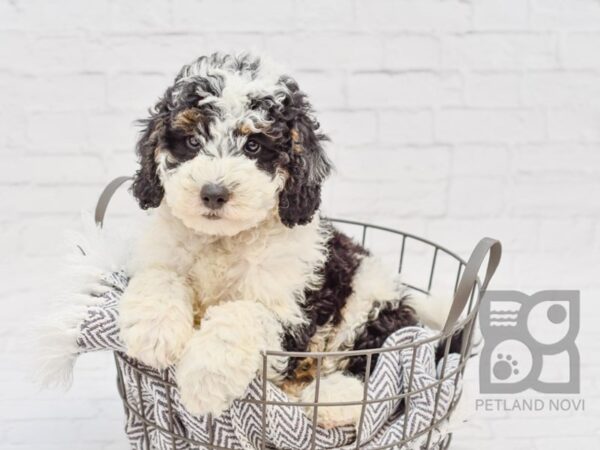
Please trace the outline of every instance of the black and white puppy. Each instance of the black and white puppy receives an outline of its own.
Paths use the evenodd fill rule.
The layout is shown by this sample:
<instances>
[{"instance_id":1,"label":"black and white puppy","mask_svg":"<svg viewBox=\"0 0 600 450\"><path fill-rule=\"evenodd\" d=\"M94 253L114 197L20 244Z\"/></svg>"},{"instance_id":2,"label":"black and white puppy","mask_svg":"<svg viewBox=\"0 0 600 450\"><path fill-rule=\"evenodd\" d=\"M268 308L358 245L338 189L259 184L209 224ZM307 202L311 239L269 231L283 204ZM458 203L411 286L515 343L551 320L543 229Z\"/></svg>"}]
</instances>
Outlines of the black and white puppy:
<instances>
[{"instance_id":1,"label":"black and white puppy","mask_svg":"<svg viewBox=\"0 0 600 450\"><path fill-rule=\"evenodd\" d=\"M128 354L157 369L174 365L183 404L194 414L220 413L241 395L262 365L261 350L333 351L379 347L395 329L416 324L415 314L405 301L406 294L368 252L319 218L321 184L332 168L323 148L326 138L315 119L309 101L296 82L271 63L255 56L214 54L184 66L144 123L145 129L136 148L141 162L132 190L142 209L155 208L149 229L140 237L130 269L132 277L121 303L121 332ZM323 401L350 401L362 398L365 357L324 359L319 398ZM313 401L314 361L291 359L269 364L269 377L293 395ZM356 421L360 407L319 408L319 423L329 426Z\"/></svg>"}]
</instances>

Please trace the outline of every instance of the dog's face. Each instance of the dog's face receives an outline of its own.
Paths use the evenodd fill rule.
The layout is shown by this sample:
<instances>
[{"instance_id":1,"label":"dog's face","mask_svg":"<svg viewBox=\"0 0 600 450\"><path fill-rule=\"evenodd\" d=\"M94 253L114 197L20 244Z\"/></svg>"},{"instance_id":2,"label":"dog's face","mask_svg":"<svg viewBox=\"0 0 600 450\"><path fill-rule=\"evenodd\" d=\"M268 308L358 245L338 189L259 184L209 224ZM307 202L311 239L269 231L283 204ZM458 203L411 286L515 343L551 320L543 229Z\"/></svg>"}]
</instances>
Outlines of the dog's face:
<instances>
[{"instance_id":1,"label":"dog's face","mask_svg":"<svg viewBox=\"0 0 600 450\"><path fill-rule=\"evenodd\" d=\"M143 209L157 207L164 201L173 213L188 227L200 233L231 236L257 225L269 217L276 216L287 226L304 225L311 220L320 203L320 185L331 169L321 144L326 137L318 131L319 125L312 116L310 104L293 79L274 71L271 66L254 57L215 54L209 57L203 57L183 68L152 112L137 147L141 165L134 180L133 192Z\"/></svg>"}]
</instances>

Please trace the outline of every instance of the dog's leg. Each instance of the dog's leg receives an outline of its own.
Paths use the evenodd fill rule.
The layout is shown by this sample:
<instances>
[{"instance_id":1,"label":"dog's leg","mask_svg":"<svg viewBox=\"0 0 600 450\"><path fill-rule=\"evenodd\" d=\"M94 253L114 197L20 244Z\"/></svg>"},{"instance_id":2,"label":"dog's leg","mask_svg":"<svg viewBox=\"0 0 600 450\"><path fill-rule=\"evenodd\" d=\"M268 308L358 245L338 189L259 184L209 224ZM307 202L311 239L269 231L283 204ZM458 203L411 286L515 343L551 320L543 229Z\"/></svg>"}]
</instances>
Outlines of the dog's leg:
<instances>
[{"instance_id":1,"label":"dog's leg","mask_svg":"<svg viewBox=\"0 0 600 450\"><path fill-rule=\"evenodd\" d=\"M319 403L349 402L357 402L362 400L363 396L363 382L359 379L349 374L340 372L335 372L329 375L321 377L319 389ZM331 428L343 425L356 425L360 419L361 409L360 403L354 405L332 406L319 406L317 412L317 421L318 425L327 428ZM316 382L312 381L301 393L300 398L302 402L314 402L315 396ZM305 406L305 412L309 417L313 418L314 408L311 406Z\"/></svg>"},{"instance_id":2,"label":"dog's leg","mask_svg":"<svg viewBox=\"0 0 600 450\"><path fill-rule=\"evenodd\" d=\"M121 337L125 345L127 354L154 368L164 368L177 362L193 331L193 291L183 278L172 271L161 269L149 269L140 272L132 278L120 302L120 321Z\"/></svg>"},{"instance_id":3,"label":"dog's leg","mask_svg":"<svg viewBox=\"0 0 600 450\"><path fill-rule=\"evenodd\" d=\"M451 307L453 299L451 295L436 295L420 296L412 296L407 302L408 306L412 307L421 323L435 330L441 330L444 326Z\"/></svg>"},{"instance_id":4,"label":"dog's leg","mask_svg":"<svg viewBox=\"0 0 600 450\"><path fill-rule=\"evenodd\" d=\"M258 302L239 300L212 306L207 310L200 327L188 343L177 367L176 376L183 404L191 413L199 415L210 413L218 415L230 406L232 401L242 396L262 365L261 351L280 348L282 327L273 314L265 306Z\"/></svg>"}]
</instances>

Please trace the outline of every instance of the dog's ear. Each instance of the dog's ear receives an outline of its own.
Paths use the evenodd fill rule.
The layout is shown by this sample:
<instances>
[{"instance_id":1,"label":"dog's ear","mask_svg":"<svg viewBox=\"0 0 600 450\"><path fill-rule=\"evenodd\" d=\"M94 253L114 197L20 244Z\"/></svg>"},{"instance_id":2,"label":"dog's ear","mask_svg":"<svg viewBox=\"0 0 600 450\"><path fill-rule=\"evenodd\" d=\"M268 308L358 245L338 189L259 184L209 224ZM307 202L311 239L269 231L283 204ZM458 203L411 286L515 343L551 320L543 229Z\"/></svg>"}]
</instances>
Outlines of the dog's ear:
<instances>
[{"instance_id":1,"label":"dog's ear","mask_svg":"<svg viewBox=\"0 0 600 450\"><path fill-rule=\"evenodd\" d=\"M289 227L306 224L310 222L320 205L321 197L321 184L331 171L331 165L325 153L322 143L327 140L327 136L319 131L319 124L312 115L312 109L304 93L299 90L297 84L291 80L287 80L286 85L290 91L290 95L286 102L284 114L288 117L290 140L289 160L285 167L288 173L288 177L279 197L279 216L283 224Z\"/></svg>"},{"instance_id":2,"label":"dog's ear","mask_svg":"<svg viewBox=\"0 0 600 450\"><path fill-rule=\"evenodd\" d=\"M159 206L164 195L164 190L158 174L158 166L156 157L164 132L166 118L168 114L161 110L161 103L159 103L149 119L140 122L146 126L137 143L136 152L138 156L140 166L135 175L132 187L132 191L142 209L154 208Z\"/></svg>"}]
</instances>

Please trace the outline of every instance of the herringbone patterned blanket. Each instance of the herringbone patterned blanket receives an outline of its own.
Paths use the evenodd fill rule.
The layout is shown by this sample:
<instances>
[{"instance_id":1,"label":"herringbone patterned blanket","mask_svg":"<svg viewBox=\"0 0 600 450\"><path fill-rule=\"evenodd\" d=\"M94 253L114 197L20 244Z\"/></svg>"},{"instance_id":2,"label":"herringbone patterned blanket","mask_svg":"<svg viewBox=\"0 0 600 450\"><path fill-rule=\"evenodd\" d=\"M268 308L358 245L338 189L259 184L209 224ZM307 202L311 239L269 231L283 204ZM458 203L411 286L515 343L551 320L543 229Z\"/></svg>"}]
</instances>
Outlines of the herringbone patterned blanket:
<instances>
[{"instance_id":1,"label":"herringbone patterned blanket","mask_svg":"<svg viewBox=\"0 0 600 450\"><path fill-rule=\"evenodd\" d=\"M122 381L120 391L129 406L126 410L126 431L133 449L203 449L214 448L237 449L258 449L263 448L274 449L310 449L313 444L320 449L340 448L345 449L357 448L357 435L360 440L360 448L371 450L382 448L424 448L428 433L422 433L435 420L444 418L458 393L454 377L437 384L442 368L442 361L436 368L434 343L419 345L414 356L412 348L382 353L371 376L367 392L367 400L390 399L383 402L369 402L365 409L360 434L353 425L329 429L317 427L314 436L312 421L298 405L268 405L263 419L263 408L258 402L263 397L263 382L259 376L249 385L244 397L218 418L192 416L181 406L172 370L159 371L146 367L124 356L117 323L119 299L128 282L124 273L116 272L104 277L102 282L109 288L97 297L98 302L88 308L87 317L81 324L77 344L81 353L98 350L112 350L118 353L117 361ZM383 347L391 347L429 338L432 332L416 326L399 330L388 338ZM268 401L287 402L289 397L274 385L266 382L266 397ZM445 438L444 427L436 426L428 448L442 448ZM443 369L446 374L454 372L459 365L459 354L450 354ZM409 385L414 393L406 403L401 397ZM409 445L398 446L394 444L408 437L414 437ZM414 358L415 364L414 374L411 378L409 369ZM437 397L438 408L434 419L434 411Z\"/></svg>"}]
</instances>

